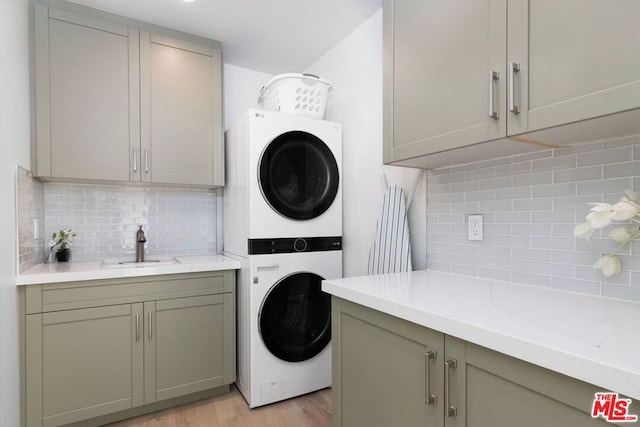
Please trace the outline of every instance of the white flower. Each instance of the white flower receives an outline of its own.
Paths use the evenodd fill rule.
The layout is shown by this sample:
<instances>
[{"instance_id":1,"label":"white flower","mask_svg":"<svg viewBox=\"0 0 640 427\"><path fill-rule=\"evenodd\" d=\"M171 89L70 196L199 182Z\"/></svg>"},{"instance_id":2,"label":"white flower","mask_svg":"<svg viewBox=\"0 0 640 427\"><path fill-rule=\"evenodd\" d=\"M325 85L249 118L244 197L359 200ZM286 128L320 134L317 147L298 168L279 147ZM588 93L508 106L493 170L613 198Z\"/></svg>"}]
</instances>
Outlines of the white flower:
<instances>
[{"instance_id":1,"label":"white flower","mask_svg":"<svg viewBox=\"0 0 640 427\"><path fill-rule=\"evenodd\" d=\"M591 203L591 208L589 213L586 217L587 222L576 225L574 229L574 236L576 237L588 239L593 235L595 230L608 226L614 221L629 221L632 223L640 223L640 206L637 202L638 194L634 191L629 189L625 191L625 196L621 197L619 202L612 205L607 203ZM631 227L619 227L612 229L607 236L622 247L640 236L640 227L635 225ZM593 268L601 270L603 274L607 277L620 273L621 269L621 265L619 259L613 254L602 255L593 265Z\"/></svg>"},{"instance_id":2,"label":"white flower","mask_svg":"<svg viewBox=\"0 0 640 427\"><path fill-rule=\"evenodd\" d=\"M574 229L574 235L575 237L584 238L584 239L589 240L592 235L594 234L595 230L588 222L587 222L576 225Z\"/></svg>"},{"instance_id":3,"label":"white flower","mask_svg":"<svg viewBox=\"0 0 640 427\"><path fill-rule=\"evenodd\" d=\"M627 228L623 227L619 227L614 229L609 232L608 237L615 241L617 243L623 244L633 240L633 233L632 229Z\"/></svg>"},{"instance_id":4,"label":"white flower","mask_svg":"<svg viewBox=\"0 0 640 427\"><path fill-rule=\"evenodd\" d=\"M629 201L621 201L612 206L613 214L611 219L618 221L622 221L630 219L639 214L640 214L640 207L634 203Z\"/></svg>"},{"instance_id":5,"label":"white flower","mask_svg":"<svg viewBox=\"0 0 640 427\"><path fill-rule=\"evenodd\" d=\"M611 224L615 212L612 205L605 203L597 203L589 210L591 211L586 217L587 222L589 223L591 227L596 229L605 227Z\"/></svg>"},{"instance_id":6,"label":"white flower","mask_svg":"<svg viewBox=\"0 0 640 427\"><path fill-rule=\"evenodd\" d=\"M600 269L605 277L609 277L620 273L621 269L621 265L619 260L616 256L612 254L608 254L600 257L593 265L593 269Z\"/></svg>"}]
</instances>

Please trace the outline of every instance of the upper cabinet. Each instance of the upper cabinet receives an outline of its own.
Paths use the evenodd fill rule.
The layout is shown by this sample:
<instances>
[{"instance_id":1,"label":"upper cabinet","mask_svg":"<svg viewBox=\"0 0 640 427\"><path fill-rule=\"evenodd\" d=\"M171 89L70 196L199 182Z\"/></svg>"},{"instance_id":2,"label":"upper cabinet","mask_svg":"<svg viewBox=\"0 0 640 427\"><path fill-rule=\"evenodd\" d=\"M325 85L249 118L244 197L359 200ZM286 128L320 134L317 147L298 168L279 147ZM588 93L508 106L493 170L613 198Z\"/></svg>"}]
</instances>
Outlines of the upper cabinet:
<instances>
[{"instance_id":1,"label":"upper cabinet","mask_svg":"<svg viewBox=\"0 0 640 427\"><path fill-rule=\"evenodd\" d=\"M210 184L223 185L222 150L221 57L218 49L152 33L140 31L141 95L141 136L143 181L166 183L204 185Z\"/></svg>"},{"instance_id":2,"label":"upper cabinet","mask_svg":"<svg viewBox=\"0 0 640 427\"><path fill-rule=\"evenodd\" d=\"M35 164L35 174L41 178L140 182L211 187L223 185L222 67L219 43L140 23L105 14L71 6L61 9L35 2L34 14Z\"/></svg>"},{"instance_id":3,"label":"upper cabinet","mask_svg":"<svg viewBox=\"0 0 640 427\"><path fill-rule=\"evenodd\" d=\"M613 2L602 0L568 0L561 3L551 0L464 0L453 2L437 0L384 0L384 162L423 167L437 167L552 147L584 138L608 136L608 132L638 131L638 111L619 119L600 121L596 124L566 127L571 124L640 108L640 0L622 0Z\"/></svg>"},{"instance_id":4,"label":"upper cabinet","mask_svg":"<svg viewBox=\"0 0 640 427\"><path fill-rule=\"evenodd\" d=\"M509 135L533 131L619 112L640 108L640 0L565 0L560 2L552 0L508 0L507 80L508 110L507 124Z\"/></svg>"}]
</instances>

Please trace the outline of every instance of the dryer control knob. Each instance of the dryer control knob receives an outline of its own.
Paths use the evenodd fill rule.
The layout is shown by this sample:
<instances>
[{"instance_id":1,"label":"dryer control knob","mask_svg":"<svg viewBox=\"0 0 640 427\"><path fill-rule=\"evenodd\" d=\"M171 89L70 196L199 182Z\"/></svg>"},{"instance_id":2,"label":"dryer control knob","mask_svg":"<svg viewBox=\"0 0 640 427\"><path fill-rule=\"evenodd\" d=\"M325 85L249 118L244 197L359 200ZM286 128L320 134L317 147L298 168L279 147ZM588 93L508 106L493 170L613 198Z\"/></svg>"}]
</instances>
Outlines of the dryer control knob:
<instances>
[{"instance_id":1,"label":"dryer control knob","mask_svg":"<svg viewBox=\"0 0 640 427\"><path fill-rule=\"evenodd\" d=\"M307 241L302 238L298 238L294 241L293 246L295 251L298 252L304 252L307 248Z\"/></svg>"}]
</instances>

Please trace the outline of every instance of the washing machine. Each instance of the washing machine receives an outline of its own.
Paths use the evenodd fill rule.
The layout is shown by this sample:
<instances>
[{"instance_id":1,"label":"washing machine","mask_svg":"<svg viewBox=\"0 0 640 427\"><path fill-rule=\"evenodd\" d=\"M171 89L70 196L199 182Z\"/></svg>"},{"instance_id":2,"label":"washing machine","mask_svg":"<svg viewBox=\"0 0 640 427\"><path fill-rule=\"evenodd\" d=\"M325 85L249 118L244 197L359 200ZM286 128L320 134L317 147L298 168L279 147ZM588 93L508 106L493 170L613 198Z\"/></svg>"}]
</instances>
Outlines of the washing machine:
<instances>
[{"instance_id":1,"label":"washing machine","mask_svg":"<svg viewBox=\"0 0 640 427\"><path fill-rule=\"evenodd\" d=\"M241 256L251 255L250 246L254 244L264 249L273 239L288 238L328 238L342 236L342 186L341 179L342 157L342 128L340 123L256 109L248 109L225 134L226 174L224 193L224 252Z\"/></svg>"},{"instance_id":2,"label":"washing machine","mask_svg":"<svg viewBox=\"0 0 640 427\"><path fill-rule=\"evenodd\" d=\"M238 356L236 385L251 408L275 402L331 386L331 321L330 296L321 290L321 280L342 277L342 251L329 249L335 247L328 238L315 245L328 249L320 251L296 252L291 242L279 242L278 246L284 252L284 247L289 246L289 253L253 255L246 258L240 257L242 265L238 275L237 297L238 301L237 324Z\"/></svg>"}]
</instances>

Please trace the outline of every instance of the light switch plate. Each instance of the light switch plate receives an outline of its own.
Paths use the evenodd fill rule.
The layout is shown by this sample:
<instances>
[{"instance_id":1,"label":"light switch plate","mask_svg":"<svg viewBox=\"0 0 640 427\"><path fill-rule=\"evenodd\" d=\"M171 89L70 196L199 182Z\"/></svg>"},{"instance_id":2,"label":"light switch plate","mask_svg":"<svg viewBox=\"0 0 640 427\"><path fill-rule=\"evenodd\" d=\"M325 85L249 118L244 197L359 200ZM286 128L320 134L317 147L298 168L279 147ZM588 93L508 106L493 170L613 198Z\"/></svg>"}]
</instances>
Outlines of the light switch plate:
<instances>
[{"instance_id":1,"label":"light switch plate","mask_svg":"<svg viewBox=\"0 0 640 427\"><path fill-rule=\"evenodd\" d=\"M483 216L480 214L474 214L472 215L468 215L468 240L473 241L483 241Z\"/></svg>"}]
</instances>

